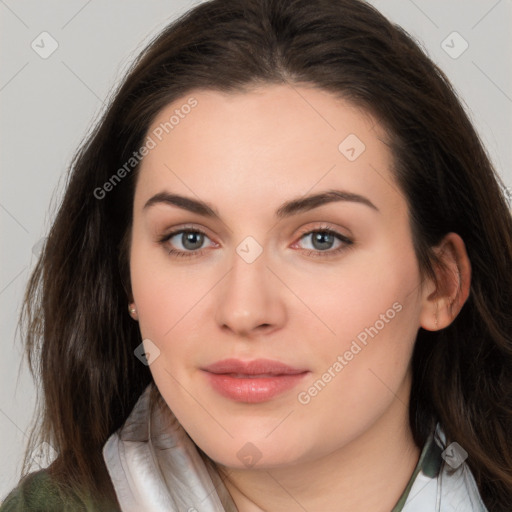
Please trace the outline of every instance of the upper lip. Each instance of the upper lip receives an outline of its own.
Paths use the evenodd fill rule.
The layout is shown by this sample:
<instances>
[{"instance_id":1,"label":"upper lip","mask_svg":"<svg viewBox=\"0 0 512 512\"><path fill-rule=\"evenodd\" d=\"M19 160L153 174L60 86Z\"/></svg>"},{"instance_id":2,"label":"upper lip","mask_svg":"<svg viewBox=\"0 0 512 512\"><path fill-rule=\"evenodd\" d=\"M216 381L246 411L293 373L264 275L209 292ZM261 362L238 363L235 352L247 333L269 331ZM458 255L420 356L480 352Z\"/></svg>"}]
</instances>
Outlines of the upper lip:
<instances>
[{"instance_id":1,"label":"upper lip","mask_svg":"<svg viewBox=\"0 0 512 512\"><path fill-rule=\"evenodd\" d=\"M224 359L202 368L204 370L216 374L231 374L254 375L291 375L303 373L309 370L292 367L276 360L264 359L257 359L249 361L244 361L236 359Z\"/></svg>"}]
</instances>

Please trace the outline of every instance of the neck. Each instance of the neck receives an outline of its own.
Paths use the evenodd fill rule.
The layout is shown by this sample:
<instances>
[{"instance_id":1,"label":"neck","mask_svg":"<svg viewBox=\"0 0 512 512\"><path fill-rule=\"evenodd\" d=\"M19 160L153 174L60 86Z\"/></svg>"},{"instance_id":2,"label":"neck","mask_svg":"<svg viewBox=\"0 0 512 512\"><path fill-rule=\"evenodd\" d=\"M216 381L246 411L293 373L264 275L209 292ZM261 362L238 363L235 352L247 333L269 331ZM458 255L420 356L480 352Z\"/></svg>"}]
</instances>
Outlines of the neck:
<instances>
[{"instance_id":1,"label":"neck","mask_svg":"<svg viewBox=\"0 0 512 512\"><path fill-rule=\"evenodd\" d=\"M366 512L370 510L377 512L390 512L401 496L419 459L420 450L414 443L408 421L408 410L401 400L396 399L386 413L367 430L348 444L323 457L283 467L264 469L246 469L217 467L226 487L231 495L239 512L300 512L317 510L343 512Z\"/></svg>"}]
</instances>

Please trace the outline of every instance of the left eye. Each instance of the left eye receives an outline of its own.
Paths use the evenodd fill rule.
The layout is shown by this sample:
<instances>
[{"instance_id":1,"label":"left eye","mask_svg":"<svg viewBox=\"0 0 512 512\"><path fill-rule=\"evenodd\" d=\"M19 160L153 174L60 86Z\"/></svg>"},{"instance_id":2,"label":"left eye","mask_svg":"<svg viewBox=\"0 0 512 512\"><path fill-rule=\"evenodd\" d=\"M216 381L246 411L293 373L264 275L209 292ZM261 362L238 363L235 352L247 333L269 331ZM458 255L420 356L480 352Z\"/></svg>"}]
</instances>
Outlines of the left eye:
<instances>
[{"instance_id":1,"label":"left eye","mask_svg":"<svg viewBox=\"0 0 512 512\"><path fill-rule=\"evenodd\" d=\"M310 237L312 242L313 248L305 248L307 256L320 257L329 257L338 255L352 245L353 245L354 241L338 232L328 228L317 228L319 229L309 231L301 236L300 240ZM333 245L337 239L339 243L337 247L333 248Z\"/></svg>"},{"instance_id":2,"label":"left eye","mask_svg":"<svg viewBox=\"0 0 512 512\"><path fill-rule=\"evenodd\" d=\"M321 251L325 251L331 249L336 240L340 241L341 235L331 231L327 230L321 231L312 231L302 236L300 240L305 239L310 236L313 247L308 248L311 249Z\"/></svg>"}]
</instances>

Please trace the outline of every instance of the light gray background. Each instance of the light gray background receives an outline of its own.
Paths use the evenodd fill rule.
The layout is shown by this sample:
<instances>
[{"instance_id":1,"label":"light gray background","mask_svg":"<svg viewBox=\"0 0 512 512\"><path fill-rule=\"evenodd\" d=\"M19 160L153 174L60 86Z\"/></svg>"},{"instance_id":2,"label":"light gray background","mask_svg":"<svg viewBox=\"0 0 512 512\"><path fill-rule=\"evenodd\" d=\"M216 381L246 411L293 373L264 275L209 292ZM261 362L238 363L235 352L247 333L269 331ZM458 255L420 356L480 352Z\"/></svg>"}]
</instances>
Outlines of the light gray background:
<instances>
[{"instance_id":1,"label":"light gray background","mask_svg":"<svg viewBox=\"0 0 512 512\"><path fill-rule=\"evenodd\" d=\"M1 56L0 83L1 127L0 180L0 307L2 356L0 365L0 500L17 482L27 429L35 403L35 387L22 359L21 343L15 331L20 305L29 274L34 264L38 242L45 236L62 191L63 177L74 151L102 109L103 102L135 56L151 38L171 20L198 3L184 0L139 0L83 1L0 0L0 48ZM512 186L512 64L512 0L375 0L370 2L420 40L429 55L445 71L460 94L507 187ZM58 49L46 59L41 58L30 46L46 30L58 43ZM443 49L442 42L446 40L452 54L461 51L463 42L458 36L445 39L456 30L470 46L455 60Z\"/></svg>"}]
</instances>

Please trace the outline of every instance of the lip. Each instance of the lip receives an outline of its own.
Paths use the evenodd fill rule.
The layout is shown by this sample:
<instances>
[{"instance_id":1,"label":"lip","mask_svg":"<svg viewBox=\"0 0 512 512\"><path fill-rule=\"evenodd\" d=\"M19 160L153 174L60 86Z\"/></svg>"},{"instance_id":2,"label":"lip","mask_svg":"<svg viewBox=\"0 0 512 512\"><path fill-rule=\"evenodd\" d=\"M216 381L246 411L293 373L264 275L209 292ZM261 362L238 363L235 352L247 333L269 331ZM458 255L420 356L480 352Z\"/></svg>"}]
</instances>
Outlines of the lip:
<instances>
[{"instance_id":1,"label":"lip","mask_svg":"<svg viewBox=\"0 0 512 512\"><path fill-rule=\"evenodd\" d=\"M263 359L258 359L250 361L243 361L236 359L225 359L205 367L201 368L213 389L223 396L237 402L256 403L267 401L293 388L308 374L309 370L301 368L295 368L275 360Z\"/></svg>"}]
</instances>

